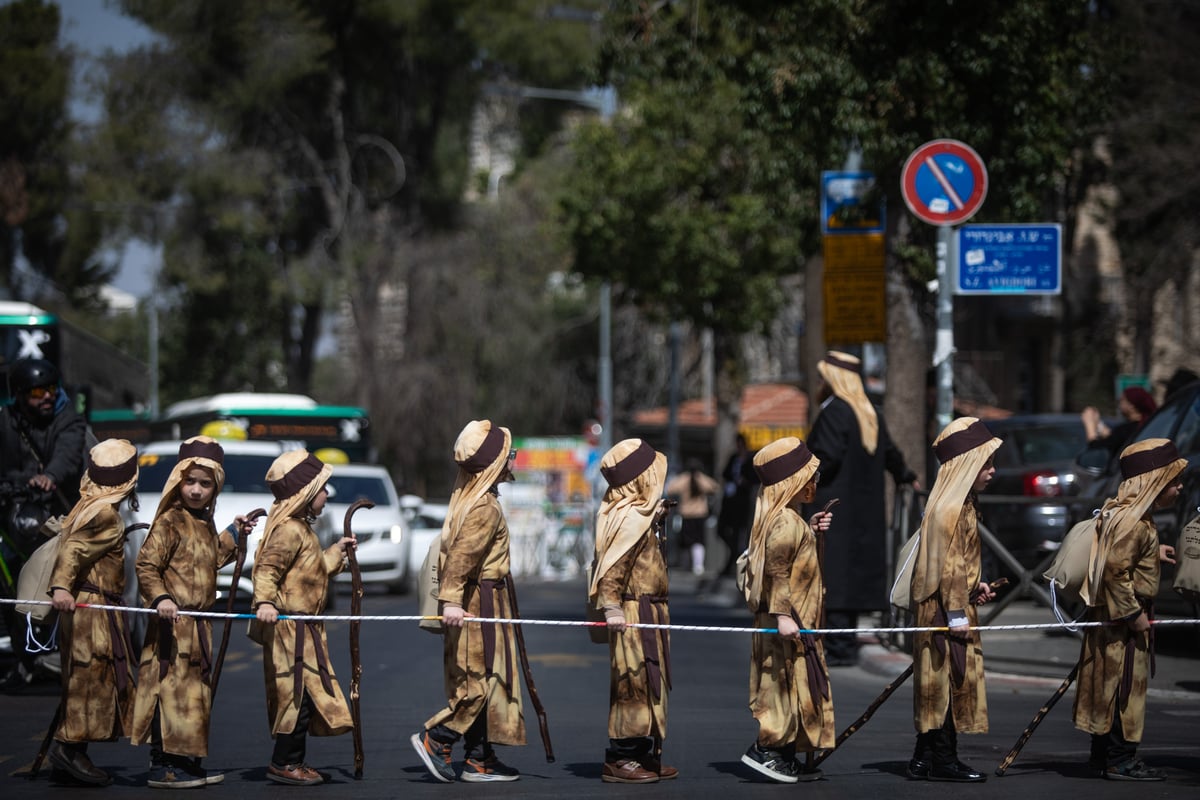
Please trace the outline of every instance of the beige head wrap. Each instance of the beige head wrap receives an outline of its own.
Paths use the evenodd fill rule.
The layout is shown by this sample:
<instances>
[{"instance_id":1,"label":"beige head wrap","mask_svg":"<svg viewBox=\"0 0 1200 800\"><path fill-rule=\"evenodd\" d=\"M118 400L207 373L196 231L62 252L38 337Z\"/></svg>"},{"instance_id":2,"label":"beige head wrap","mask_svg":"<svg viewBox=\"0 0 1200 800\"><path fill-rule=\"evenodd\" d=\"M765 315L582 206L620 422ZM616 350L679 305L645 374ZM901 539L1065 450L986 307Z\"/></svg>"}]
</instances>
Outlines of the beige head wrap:
<instances>
[{"instance_id":1,"label":"beige head wrap","mask_svg":"<svg viewBox=\"0 0 1200 800\"><path fill-rule=\"evenodd\" d=\"M212 472L215 482L215 490L207 514L210 520L215 509L216 499L223 487L225 476L223 468L223 449L217 441L209 437L201 435L189 438L180 445L177 465L172 469L165 483L155 517L161 515L180 501L178 488L190 470L196 467L204 468Z\"/></svg>"},{"instance_id":2,"label":"beige head wrap","mask_svg":"<svg viewBox=\"0 0 1200 800\"><path fill-rule=\"evenodd\" d=\"M762 485L756 504L749 545L747 599L755 608L760 604L765 566L767 537L772 527L788 505L818 472L820 461L801 440L795 437L787 437L770 443L759 450L754 456L753 463Z\"/></svg>"},{"instance_id":3,"label":"beige head wrap","mask_svg":"<svg viewBox=\"0 0 1200 800\"><path fill-rule=\"evenodd\" d=\"M589 588L589 597L595 602L599 582L606 572L641 540L650 526L664 490L667 464L665 455L656 451L641 439L631 438L617 443L601 459L600 469L610 485L602 500L597 520L596 549L597 563Z\"/></svg>"},{"instance_id":4,"label":"beige head wrap","mask_svg":"<svg viewBox=\"0 0 1200 800\"><path fill-rule=\"evenodd\" d=\"M834 395L846 402L852 409L859 426L862 445L868 453L875 454L878 442L878 420L876 412L865 392L861 374L861 360L852 355L836 351L829 351L825 358L818 362L817 367L819 373L829 385Z\"/></svg>"},{"instance_id":5,"label":"beige head wrap","mask_svg":"<svg viewBox=\"0 0 1200 800\"><path fill-rule=\"evenodd\" d=\"M109 439L99 443L90 449L87 468L81 480L80 498L69 514L62 527L63 532L69 532L84 526L96 517L104 508L119 503L132 493L136 486L138 475L137 450L129 441L122 439Z\"/></svg>"},{"instance_id":6,"label":"beige head wrap","mask_svg":"<svg viewBox=\"0 0 1200 800\"><path fill-rule=\"evenodd\" d=\"M448 551L470 511L478 500L499 482L507 465L512 439L510 431L506 428L494 425L490 420L476 420L468 423L457 437L454 448L454 459L459 468L442 529L443 552Z\"/></svg>"},{"instance_id":7,"label":"beige head wrap","mask_svg":"<svg viewBox=\"0 0 1200 800\"><path fill-rule=\"evenodd\" d=\"M1098 521L1098 534L1093 543L1089 565L1087 589L1089 602L1098 598L1109 551L1116 542L1131 532L1135 524L1147 514L1158 495L1178 477L1187 466L1187 460L1180 457L1171 439L1151 438L1128 446L1121 452L1120 463L1123 479L1118 488L1117 496L1106 501L1101 510Z\"/></svg>"},{"instance_id":8,"label":"beige head wrap","mask_svg":"<svg viewBox=\"0 0 1200 800\"><path fill-rule=\"evenodd\" d=\"M911 593L913 603L922 602L935 594L939 588L948 545L948 534L955 530L964 505L984 465L1003 441L993 436L979 419L972 417L961 417L952 421L934 441L934 450L941 464L927 503L920 529L919 549L912 576Z\"/></svg>"},{"instance_id":9,"label":"beige head wrap","mask_svg":"<svg viewBox=\"0 0 1200 800\"><path fill-rule=\"evenodd\" d=\"M293 517L300 516L328 481L333 467L322 462L306 450L300 449L284 453L274 460L266 475L266 480L275 500L269 510L263 536L259 544L260 551L280 524Z\"/></svg>"}]
</instances>

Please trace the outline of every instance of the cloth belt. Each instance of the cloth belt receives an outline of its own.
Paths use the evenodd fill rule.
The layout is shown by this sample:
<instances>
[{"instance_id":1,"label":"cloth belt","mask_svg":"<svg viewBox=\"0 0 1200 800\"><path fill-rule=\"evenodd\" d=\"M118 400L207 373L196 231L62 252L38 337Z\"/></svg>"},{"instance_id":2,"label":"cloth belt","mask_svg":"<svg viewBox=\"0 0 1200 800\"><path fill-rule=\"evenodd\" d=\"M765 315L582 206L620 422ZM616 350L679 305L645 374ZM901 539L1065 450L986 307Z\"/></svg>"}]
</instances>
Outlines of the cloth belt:
<instances>
[{"instance_id":1,"label":"cloth belt","mask_svg":"<svg viewBox=\"0 0 1200 800\"><path fill-rule=\"evenodd\" d=\"M507 589L506 577L497 580L483 579L467 582L480 587L480 613L485 618L496 618L495 607L495 591ZM486 675L493 675L496 644L497 623L480 623L483 638ZM510 636L503 636L505 651L506 685L513 687L513 661Z\"/></svg>"},{"instance_id":2,"label":"cloth belt","mask_svg":"<svg viewBox=\"0 0 1200 800\"><path fill-rule=\"evenodd\" d=\"M158 622L157 642L159 671L158 678L160 682L165 678L172 660L172 643L176 641L174 626L178 622L159 617ZM209 624L207 620L183 617L193 625L194 636L199 652L199 663L202 678L206 683L210 677L212 662L210 638L204 635L205 631L201 626ZM196 608L182 609L183 610L205 610Z\"/></svg>"},{"instance_id":3,"label":"cloth belt","mask_svg":"<svg viewBox=\"0 0 1200 800\"><path fill-rule=\"evenodd\" d=\"M967 637L953 634L948 631L937 631L932 633L932 641L938 652L944 657L949 653L953 686L957 688L961 687L965 678L966 666L966 653ZM939 600L932 626L939 627L948 627L948 617Z\"/></svg>"},{"instance_id":4,"label":"cloth belt","mask_svg":"<svg viewBox=\"0 0 1200 800\"><path fill-rule=\"evenodd\" d=\"M129 661L132 645L127 633L120 624L119 612L110 609L105 611L109 626L110 636L112 643L115 675L118 692L122 693L132 685ZM100 589L95 583L85 582L80 587L80 591L102 596L110 605L123 605L124 599L121 594Z\"/></svg>"},{"instance_id":5,"label":"cloth belt","mask_svg":"<svg viewBox=\"0 0 1200 800\"><path fill-rule=\"evenodd\" d=\"M316 621L296 621L296 641L293 673L294 677L294 687L293 692L294 702L299 703L303 695L304 649L306 628L311 634L321 682L326 694L333 696L334 690L326 654L321 642L321 629Z\"/></svg>"},{"instance_id":6,"label":"cloth belt","mask_svg":"<svg viewBox=\"0 0 1200 800\"><path fill-rule=\"evenodd\" d=\"M1124 659L1121 679L1119 687L1119 701L1121 705L1125 704L1132 690L1135 652L1140 636L1136 633L1131 633L1126 642ZM1146 641L1149 658L1149 666L1150 678L1154 677L1156 670L1154 626L1146 632ZM1153 601L1148 598L1137 598L1140 604L1150 620L1154 619Z\"/></svg>"},{"instance_id":7,"label":"cloth belt","mask_svg":"<svg viewBox=\"0 0 1200 800\"><path fill-rule=\"evenodd\" d=\"M661 653L659 646L658 630L650 628L639 628L639 632L642 646L644 663L647 670L648 681L655 700L661 699L664 676L667 689L672 690L670 663L669 633L663 632ZM668 600L667 596L644 594L639 595L623 594L622 601L637 601L639 620L653 624L667 624L667 620L660 609L666 609Z\"/></svg>"}]
</instances>

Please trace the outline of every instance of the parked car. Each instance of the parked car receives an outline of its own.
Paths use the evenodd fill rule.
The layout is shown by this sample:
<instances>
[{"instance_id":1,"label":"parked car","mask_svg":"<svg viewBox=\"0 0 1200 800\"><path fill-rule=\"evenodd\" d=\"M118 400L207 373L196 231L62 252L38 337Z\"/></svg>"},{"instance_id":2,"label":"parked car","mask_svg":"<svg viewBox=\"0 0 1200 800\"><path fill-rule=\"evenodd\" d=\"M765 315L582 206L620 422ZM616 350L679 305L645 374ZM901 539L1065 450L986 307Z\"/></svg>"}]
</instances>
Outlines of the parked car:
<instances>
[{"instance_id":1,"label":"parked car","mask_svg":"<svg viewBox=\"0 0 1200 800\"><path fill-rule=\"evenodd\" d=\"M266 474L274 460L291 446L280 442L266 441L223 441L225 482L216 504L215 522L219 531L231 523L236 515L248 513L256 508L269 509L274 500L266 481ZM139 476L137 490L140 506L139 511L125 510L127 524L139 522L152 523L168 475L177 462L180 441L159 441L141 446L139 456ZM265 517L260 519L248 539L244 568L236 589L240 597L252 598L251 568L265 525ZM126 600L140 606L134 571L136 555L148 531L143 530L132 533L126 547ZM316 531L324 547L335 541L335 529L328 510L317 519ZM217 575L218 597L226 597L232 583L234 567L232 563L222 569Z\"/></svg>"},{"instance_id":2,"label":"parked car","mask_svg":"<svg viewBox=\"0 0 1200 800\"><path fill-rule=\"evenodd\" d=\"M448 509L448 504L422 502L414 516L410 525L410 541L409 562L411 574L417 575L427 554L431 542L441 531Z\"/></svg>"},{"instance_id":3,"label":"parked car","mask_svg":"<svg viewBox=\"0 0 1200 800\"><path fill-rule=\"evenodd\" d=\"M335 492L325 511L340 534L343 530L343 521L347 509L358 499L368 499L375 507L358 509L352 520L352 529L358 541L357 558L364 585L378 585L393 593L403 593L409 591L411 575L409 549L411 545L401 503L387 469L379 465L357 464L335 464L330 482ZM334 578L338 584L349 585L353 579L348 571L344 571Z\"/></svg>"},{"instance_id":4,"label":"parked car","mask_svg":"<svg viewBox=\"0 0 1200 800\"><path fill-rule=\"evenodd\" d=\"M986 422L987 429L1005 441L994 456L996 473L986 492L980 499L980 516L987 528L993 532L1009 552L1028 569L1034 567L1059 546L1072 521L1080 516L1079 509L1062 501L1080 494L1080 484L1074 462L1088 442L1079 414L1036 414L1014 416ZM1001 572L988 571L989 576L1012 575L1012 571L999 567L993 560L992 567ZM1005 502L1005 498L1022 498L1018 501ZM1036 498L1046 498L1046 503L1035 502Z\"/></svg>"},{"instance_id":5,"label":"parked car","mask_svg":"<svg viewBox=\"0 0 1200 800\"><path fill-rule=\"evenodd\" d=\"M1166 438L1174 442L1181 456L1189 462L1181 476L1183 487L1180 499L1173 507L1153 513L1161 543L1176 546L1182 528L1200 512L1200 380L1177 391L1162 404L1135 435L1131 443L1151 438ZM1113 460L1098 467L1096 460L1089 460L1090 454L1082 454L1077 463L1080 474L1092 479L1085 493L1095 499L1097 508L1108 498L1115 496L1121 480L1118 461ZM1189 603L1184 603L1171 588L1174 578L1174 566L1163 563L1159 596L1156 605L1159 610L1190 616L1193 612Z\"/></svg>"}]
</instances>

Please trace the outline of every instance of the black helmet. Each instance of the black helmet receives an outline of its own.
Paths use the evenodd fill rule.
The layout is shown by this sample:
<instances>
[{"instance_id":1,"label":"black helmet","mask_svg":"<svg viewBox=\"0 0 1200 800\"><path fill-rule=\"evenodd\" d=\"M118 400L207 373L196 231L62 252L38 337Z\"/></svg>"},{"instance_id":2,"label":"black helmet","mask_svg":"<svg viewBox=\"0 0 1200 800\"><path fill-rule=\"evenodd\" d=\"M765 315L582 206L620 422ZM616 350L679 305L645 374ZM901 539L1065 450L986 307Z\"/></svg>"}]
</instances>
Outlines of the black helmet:
<instances>
[{"instance_id":1,"label":"black helmet","mask_svg":"<svg viewBox=\"0 0 1200 800\"><path fill-rule=\"evenodd\" d=\"M10 367L8 377L10 394L14 396L26 394L30 389L40 386L57 386L60 382L60 374L56 367L50 362L44 359L27 358L14 361Z\"/></svg>"}]
</instances>

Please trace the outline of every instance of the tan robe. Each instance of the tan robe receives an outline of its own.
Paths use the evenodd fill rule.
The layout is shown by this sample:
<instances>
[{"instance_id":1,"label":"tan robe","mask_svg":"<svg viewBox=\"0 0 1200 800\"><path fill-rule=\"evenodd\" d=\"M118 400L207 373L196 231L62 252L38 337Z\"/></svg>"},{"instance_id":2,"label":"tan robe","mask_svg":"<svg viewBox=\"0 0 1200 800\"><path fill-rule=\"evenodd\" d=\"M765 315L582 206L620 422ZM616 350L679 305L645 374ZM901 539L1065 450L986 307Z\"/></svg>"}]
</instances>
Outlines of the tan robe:
<instances>
[{"instance_id":1,"label":"tan robe","mask_svg":"<svg viewBox=\"0 0 1200 800\"><path fill-rule=\"evenodd\" d=\"M482 712L487 714L487 742L504 745L522 745L527 743L520 685L520 663L512 624L480 624L468 622L460 628L446 626L443 634L445 682L448 705L425 722L426 730L440 724L463 735ZM443 538L440 554L439 601L461 605L468 615L515 619L506 585L510 570L508 529L498 497L489 491L470 510L456 536ZM492 651L490 670L487 656ZM491 610L485 615L485 601Z\"/></svg>"},{"instance_id":2,"label":"tan robe","mask_svg":"<svg viewBox=\"0 0 1200 800\"><path fill-rule=\"evenodd\" d=\"M316 736L341 735L353 729L353 723L348 706L333 670L323 623L280 620L274 625L264 625L265 641L263 648L268 717L272 734L293 732L303 695L310 696L315 707L308 732ZM343 554L336 544L322 551L316 533L302 519L290 518L281 523L260 546L253 567L254 607L266 601L273 604L281 615L318 615L324 611L330 576L340 573L343 566ZM302 624L305 629L302 655L302 691L296 691L295 680L298 628Z\"/></svg>"},{"instance_id":3,"label":"tan robe","mask_svg":"<svg viewBox=\"0 0 1200 800\"><path fill-rule=\"evenodd\" d=\"M609 630L610 669L610 692L609 737L613 739L651 736L664 740L667 732L667 696L671 687L669 664L669 631L660 629L643 630L628 629L621 632ZM627 623L669 624L668 595L668 572L653 529L647 528L643 538L619 559L599 580L597 590L597 606L620 606ZM657 658L647 663L647 648L657 652ZM604 558L600 552L597 563Z\"/></svg>"},{"instance_id":4,"label":"tan robe","mask_svg":"<svg viewBox=\"0 0 1200 800\"><path fill-rule=\"evenodd\" d=\"M180 615L174 623L151 616L140 661L131 740L134 745L151 743L151 726L156 706L159 710L164 752L191 757L206 757L212 697L208 678L212 660L212 620ZM210 611L215 601L217 570L236 556L236 544L229 533L215 535L208 521L195 517L182 507L175 507L158 516L137 557L136 568L142 600L150 608L159 598L168 597L182 610Z\"/></svg>"},{"instance_id":5,"label":"tan robe","mask_svg":"<svg viewBox=\"0 0 1200 800\"><path fill-rule=\"evenodd\" d=\"M772 634L752 634L750 674L750 710L759 724L758 744L763 748L777 750L795 743L801 752L833 747L835 739L834 711L822 641L808 636L803 643ZM767 534L762 594L766 601L755 615L755 627L776 628L778 615L792 616L803 630L819 628L824 598L824 590L814 533L800 515L789 509L778 516ZM817 671L817 685L810 685L810 668ZM814 649L811 657L806 651L806 645Z\"/></svg>"},{"instance_id":6,"label":"tan robe","mask_svg":"<svg viewBox=\"0 0 1200 800\"><path fill-rule=\"evenodd\" d=\"M55 737L62 742L113 741L129 730L129 714L134 692L133 671L133 654L128 652L129 642L124 613L77 608L74 613L60 614L60 633L63 653L64 715ZM114 507L107 507L82 528L64 535L49 585L70 590L78 603L121 605L124 586L124 524ZM99 591L82 588L86 583Z\"/></svg>"},{"instance_id":7,"label":"tan robe","mask_svg":"<svg viewBox=\"0 0 1200 800\"><path fill-rule=\"evenodd\" d=\"M1134 632L1127 624L1085 628L1074 710L1074 727L1091 734L1109 733L1116 712L1119 707L1123 737L1129 742L1142 741L1147 687L1150 669L1149 633ZM1089 609L1088 620L1105 622L1135 616L1157 595L1160 577L1159 544L1155 527L1149 519L1141 519L1131 532L1117 539L1109 550L1099 596L1094 600L1097 605ZM1120 698L1122 677L1130 657L1130 683L1127 695Z\"/></svg>"},{"instance_id":8,"label":"tan robe","mask_svg":"<svg viewBox=\"0 0 1200 800\"><path fill-rule=\"evenodd\" d=\"M915 613L917 626L946 626L945 612L965 610L971 629L965 639L964 671L958 683L954 677L949 637L940 633L921 632L914 634L914 724L919 733L941 728L950 709L958 733L986 733L988 729L987 699L985 689L983 656L978 630L978 614L969 597L981 580L981 549L974 503L967 500L953 531L940 530L931 525L924 535L948 536L938 590L930 597L917 603ZM912 583L915 599L925 580L924 563L919 554L914 566Z\"/></svg>"}]
</instances>

